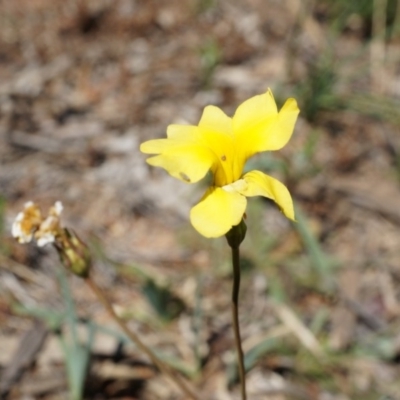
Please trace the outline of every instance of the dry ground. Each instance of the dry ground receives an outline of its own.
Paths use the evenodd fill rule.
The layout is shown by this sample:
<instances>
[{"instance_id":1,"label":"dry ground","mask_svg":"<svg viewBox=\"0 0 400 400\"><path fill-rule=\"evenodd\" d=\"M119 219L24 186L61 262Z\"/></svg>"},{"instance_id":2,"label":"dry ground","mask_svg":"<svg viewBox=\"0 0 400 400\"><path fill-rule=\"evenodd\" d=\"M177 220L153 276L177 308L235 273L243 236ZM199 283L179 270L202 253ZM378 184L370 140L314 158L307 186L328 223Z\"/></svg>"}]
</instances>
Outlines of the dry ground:
<instances>
[{"instance_id":1,"label":"dry ground","mask_svg":"<svg viewBox=\"0 0 400 400\"><path fill-rule=\"evenodd\" d=\"M205 241L189 226L188 213L203 189L183 184L146 165L137 147L143 140L164 136L167 124L182 121L197 123L205 104L215 104L230 115L243 100L272 87L280 106L286 97L297 97L302 111L291 142L283 151L254 158L250 164L286 182L298 206L298 222L292 225L269 203L253 199L248 212L248 236L243 247L243 279L240 314L244 347L247 354L249 399L285 400L400 399L399 281L400 165L400 43L397 1L389 1L387 24L381 22L385 4L364 0L365 8L350 10L343 1L211 0L96 0L0 0L0 187L2 223L0 260L0 391L5 399L68 399L68 387L59 338L69 338L64 312L68 298L60 289L59 264L55 251L19 245L10 238L10 223L26 201L33 200L46 209L58 199L65 205L64 224L76 230L91 246L96 261L94 276L118 309L149 345L160 350L168 360L181 360L183 373L203 399L239 398L230 325L230 299L231 281L228 249L223 239ZM97 335L92 345L84 396L88 399L179 399L179 392L121 337L105 311L79 279L68 276L83 339L95 322Z\"/></svg>"}]
</instances>

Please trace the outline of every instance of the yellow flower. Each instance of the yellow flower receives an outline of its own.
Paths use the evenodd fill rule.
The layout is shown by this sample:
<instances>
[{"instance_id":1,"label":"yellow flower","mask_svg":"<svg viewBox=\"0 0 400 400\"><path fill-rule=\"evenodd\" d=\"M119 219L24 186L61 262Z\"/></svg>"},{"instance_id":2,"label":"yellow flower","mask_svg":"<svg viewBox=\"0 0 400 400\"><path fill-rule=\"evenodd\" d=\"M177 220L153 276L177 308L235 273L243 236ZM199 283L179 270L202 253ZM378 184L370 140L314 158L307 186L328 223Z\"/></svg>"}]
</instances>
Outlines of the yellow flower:
<instances>
[{"instance_id":1,"label":"yellow flower","mask_svg":"<svg viewBox=\"0 0 400 400\"><path fill-rule=\"evenodd\" d=\"M293 203L289 191L282 183L260 171L254 170L243 175L243 170L246 160L260 152L278 150L285 146L292 134L299 110L295 99L288 99L279 113L271 91L269 89L266 93L250 98L239 106L232 119L216 106L206 106L198 126L170 125L167 130L167 138L147 141L141 145L140 149L143 153L156 155L146 160L150 165L164 168L172 176L188 183L198 182L211 170L213 177L213 182L197 205L192 208L190 215L191 222L195 229L205 237L218 237L226 234L232 227L240 224L246 209L247 201L246 197L264 196L275 201L285 215L290 219L294 219Z\"/></svg>"}]
</instances>

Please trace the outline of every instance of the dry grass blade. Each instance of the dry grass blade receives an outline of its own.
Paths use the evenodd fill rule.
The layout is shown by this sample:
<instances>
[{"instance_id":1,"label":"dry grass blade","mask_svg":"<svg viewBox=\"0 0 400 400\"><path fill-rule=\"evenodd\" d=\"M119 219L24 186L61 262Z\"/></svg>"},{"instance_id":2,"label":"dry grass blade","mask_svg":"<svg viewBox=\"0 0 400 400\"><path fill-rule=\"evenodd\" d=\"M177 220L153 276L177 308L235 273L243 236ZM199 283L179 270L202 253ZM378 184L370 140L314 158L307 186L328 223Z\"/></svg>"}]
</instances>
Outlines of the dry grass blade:
<instances>
[{"instance_id":1,"label":"dry grass blade","mask_svg":"<svg viewBox=\"0 0 400 400\"><path fill-rule=\"evenodd\" d=\"M387 0L373 0L373 20L372 18L373 39L371 45L371 73L373 90L382 95L385 91L385 47L386 25L386 16Z\"/></svg>"},{"instance_id":2,"label":"dry grass blade","mask_svg":"<svg viewBox=\"0 0 400 400\"><path fill-rule=\"evenodd\" d=\"M282 303L275 303L273 306L274 310L278 317L291 331L308 350L315 356L319 359L325 358L325 353L322 348L320 344L314 335L305 325L300 319L294 312L291 308Z\"/></svg>"}]
</instances>

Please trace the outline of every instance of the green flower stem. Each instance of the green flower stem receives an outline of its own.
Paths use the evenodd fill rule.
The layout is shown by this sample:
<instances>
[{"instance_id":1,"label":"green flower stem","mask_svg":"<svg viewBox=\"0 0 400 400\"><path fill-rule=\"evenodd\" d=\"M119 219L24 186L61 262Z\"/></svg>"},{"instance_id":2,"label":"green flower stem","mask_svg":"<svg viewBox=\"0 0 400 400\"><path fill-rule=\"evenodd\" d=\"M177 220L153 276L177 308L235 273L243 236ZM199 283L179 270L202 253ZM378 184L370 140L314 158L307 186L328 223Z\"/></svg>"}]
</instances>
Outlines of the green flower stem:
<instances>
[{"instance_id":1,"label":"green flower stem","mask_svg":"<svg viewBox=\"0 0 400 400\"><path fill-rule=\"evenodd\" d=\"M141 340L134 332L129 329L124 320L119 317L115 312L111 304L94 280L89 277L84 278L87 285L88 285L105 308L122 330L132 341L137 347L147 355L152 362L161 372L170 377L187 397L193 400L199 400L197 396L193 393L181 376L177 374L171 367L160 360Z\"/></svg>"},{"instance_id":2,"label":"green flower stem","mask_svg":"<svg viewBox=\"0 0 400 400\"><path fill-rule=\"evenodd\" d=\"M239 245L237 246L231 246L232 252L233 277L232 300L232 315L236 349L237 353L239 371L239 375L241 384L241 396L242 400L246 400L246 382L245 378L244 357L242 348L241 344L241 340L238 315L238 302L240 283L240 278Z\"/></svg>"}]
</instances>

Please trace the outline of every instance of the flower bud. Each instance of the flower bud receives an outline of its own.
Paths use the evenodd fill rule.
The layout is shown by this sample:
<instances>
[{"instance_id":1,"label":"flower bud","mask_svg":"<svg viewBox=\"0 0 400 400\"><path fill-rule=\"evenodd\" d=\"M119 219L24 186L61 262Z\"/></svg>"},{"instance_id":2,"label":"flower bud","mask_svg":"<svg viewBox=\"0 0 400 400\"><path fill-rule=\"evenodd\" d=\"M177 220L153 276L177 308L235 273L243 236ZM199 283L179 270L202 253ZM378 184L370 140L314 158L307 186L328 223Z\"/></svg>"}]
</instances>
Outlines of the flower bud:
<instances>
[{"instance_id":1,"label":"flower bud","mask_svg":"<svg viewBox=\"0 0 400 400\"><path fill-rule=\"evenodd\" d=\"M65 228L64 228L54 244L59 254L60 259L64 266L74 274L80 277L84 278L88 277L91 266L91 257L90 252L86 244L82 241L79 238L75 233Z\"/></svg>"},{"instance_id":2,"label":"flower bud","mask_svg":"<svg viewBox=\"0 0 400 400\"><path fill-rule=\"evenodd\" d=\"M240 223L237 225L232 227L230 231L225 235L227 239L228 243L231 248L238 248L244 239L246 235L247 229L247 227L244 221L244 219L242 219Z\"/></svg>"}]
</instances>

